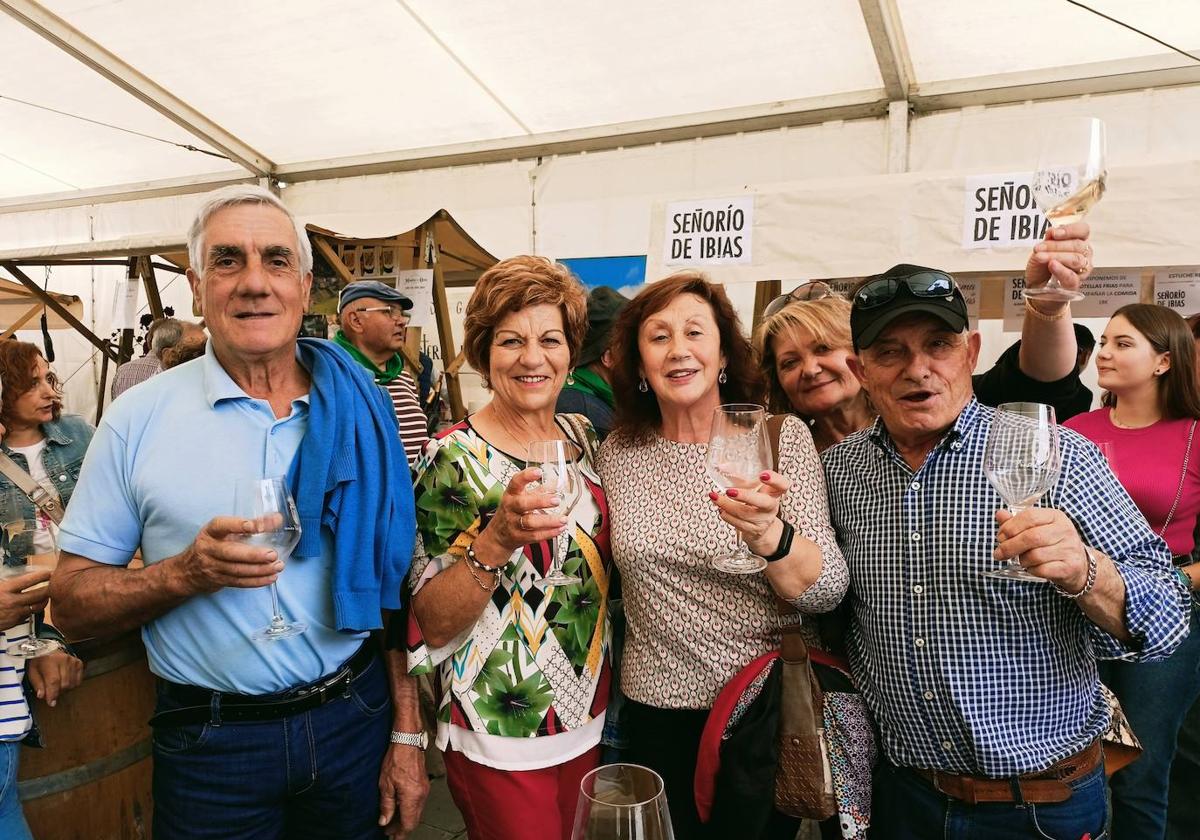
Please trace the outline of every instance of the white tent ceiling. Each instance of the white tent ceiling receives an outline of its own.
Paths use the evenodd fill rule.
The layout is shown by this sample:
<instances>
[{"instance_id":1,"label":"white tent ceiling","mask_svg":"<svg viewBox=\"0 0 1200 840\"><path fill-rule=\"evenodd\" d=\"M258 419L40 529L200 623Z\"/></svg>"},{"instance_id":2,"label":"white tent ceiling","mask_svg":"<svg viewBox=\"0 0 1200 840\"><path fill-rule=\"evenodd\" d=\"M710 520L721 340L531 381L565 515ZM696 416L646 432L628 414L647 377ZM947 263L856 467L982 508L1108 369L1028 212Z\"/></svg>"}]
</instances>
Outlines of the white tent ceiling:
<instances>
[{"instance_id":1,"label":"white tent ceiling","mask_svg":"<svg viewBox=\"0 0 1200 840\"><path fill-rule=\"evenodd\" d=\"M611 0L599 4L545 0L352 0L335 5L319 0L208 0L0 0L0 120L0 210L141 190L188 191L224 178L264 176L289 181L531 156L541 152L603 148L751 129L885 114L890 100L906 100L917 111L1200 82L1200 65L1063 0L742 0ZM1187 49L1200 48L1200 4L1195 0L1091 0L1094 7ZM167 140L173 145L43 110L52 109ZM230 160L186 149L185 145L226 154Z\"/></svg>"}]
</instances>

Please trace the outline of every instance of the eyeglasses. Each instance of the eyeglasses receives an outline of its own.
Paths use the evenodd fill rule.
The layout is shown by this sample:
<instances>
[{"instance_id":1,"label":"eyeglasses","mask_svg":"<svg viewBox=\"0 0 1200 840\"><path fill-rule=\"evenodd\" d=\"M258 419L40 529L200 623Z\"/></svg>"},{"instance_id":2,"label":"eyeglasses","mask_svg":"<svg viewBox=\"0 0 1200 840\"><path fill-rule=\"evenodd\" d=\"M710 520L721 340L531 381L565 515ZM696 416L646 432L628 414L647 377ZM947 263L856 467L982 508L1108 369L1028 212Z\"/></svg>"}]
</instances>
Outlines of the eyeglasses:
<instances>
[{"instance_id":1,"label":"eyeglasses","mask_svg":"<svg viewBox=\"0 0 1200 840\"><path fill-rule=\"evenodd\" d=\"M939 271L923 271L911 275L879 278L866 283L855 292L853 300L854 307L859 310L868 310L890 303L896 296L901 286L905 286L914 297L923 298L951 297L959 289L951 276Z\"/></svg>"},{"instance_id":2,"label":"eyeglasses","mask_svg":"<svg viewBox=\"0 0 1200 840\"><path fill-rule=\"evenodd\" d=\"M770 301L764 309L763 314L764 318L770 317L780 311L792 302L814 301L837 296L835 291L822 281L809 281L797 287L788 293L780 295Z\"/></svg>"},{"instance_id":3,"label":"eyeglasses","mask_svg":"<svg viewBox=\"0 0 1200 840\"><path fill-rule=\"evenodd\" d=\"M408 317L407 311L402 307L396 304L386 305L388 306L366 307L354 310L357 312L386 312L390 318L398 320L402 318L407 319Z\"/></svg>"}]
</instances>

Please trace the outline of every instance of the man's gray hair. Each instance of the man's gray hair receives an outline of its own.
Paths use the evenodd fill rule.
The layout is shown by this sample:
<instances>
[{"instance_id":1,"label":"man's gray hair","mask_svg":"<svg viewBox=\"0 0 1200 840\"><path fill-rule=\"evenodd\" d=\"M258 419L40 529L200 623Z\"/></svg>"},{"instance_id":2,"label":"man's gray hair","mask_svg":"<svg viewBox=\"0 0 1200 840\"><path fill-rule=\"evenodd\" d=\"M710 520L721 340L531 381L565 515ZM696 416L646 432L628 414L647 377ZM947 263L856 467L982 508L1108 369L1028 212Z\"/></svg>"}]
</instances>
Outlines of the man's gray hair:
<instances>
[{"instance_id":1,"label":"man's gray hair","mask_svg":"<svg viewBox=\"0 0 1200 840\"><path fill-rule=\"evenodd\" d=\"M244 204L254 204L273 207L284 213L295 229L299 250L298 258L301 277L312 271L313 261L311 245L304 227L299 224L289 209L278 197L268 190L255 184L240 184L220 188L207 194L204 201L198 209L187 235L188 255L191 267L199 277L203 275L205 260L203 236L206 224L213 215L222 210Z\"/></svg>"},{"instance_id":2,"label":"man's gray hair","mask_svg":"<svg viewBox=\"0 0 1200 840\"><path fill-rule=\"evenodd\" d=\"M188 329L192 327L199 328L199 325L173 318L165 318L155 321L150 327L150 352L161 360L163 352L179 343Z\"/></svg>"}]
</instances>

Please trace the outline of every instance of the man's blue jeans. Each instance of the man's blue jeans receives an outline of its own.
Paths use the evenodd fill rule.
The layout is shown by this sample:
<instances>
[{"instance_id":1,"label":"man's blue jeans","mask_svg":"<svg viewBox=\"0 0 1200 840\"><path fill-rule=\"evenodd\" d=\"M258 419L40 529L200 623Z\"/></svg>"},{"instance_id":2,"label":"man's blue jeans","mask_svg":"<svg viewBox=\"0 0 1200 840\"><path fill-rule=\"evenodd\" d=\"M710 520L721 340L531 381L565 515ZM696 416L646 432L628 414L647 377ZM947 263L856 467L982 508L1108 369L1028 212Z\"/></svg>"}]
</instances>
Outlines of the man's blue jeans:
<instances>
[{"instance_id":1,"label":"man's blue jeans","mask_svg":"<svg viewBox=\"0 0 1200 840\"><path fill-rule=\"evenodd\" d=\"M314 709L276 721L215 725L211 723L154 728L154 840L375 840L383 835L377 825L379 804L378 778L391 727L391 700L383 662L378 657L350 686L348 694ZM160 692L158 711L178 707Z\"/></svg>"},{"instance_id":2,"label":"man's blue jeans","mask_svg":"<svg viewBox=\"0 0 1200 840\"><path fill-rule=\"evenodd\" d=\"M18 793L17 774L21 745L19 741L0 741L0 838L7 840L33 840L32 836L23 815Z\"/></svg>"},{"instance_id":3,"label":"man's blue jeans","mask_svg":"<svg viewBox=\"0 0 1200 840\"><path fill-rule=\"evenodd\" d=\"M1193 605L1189 635L1169 658L1163 661L1135 663L1121 662L1100 662L1100 677L1114 692L1143 748L1142 755L1112 777L1113 831L1114 837L1156 840L1165 836L1170 772L1182 721L1200 693L1200 612Z\"/></svg>"},{"instance_id":4,"label":"man's blue jeans","mask_svg":"<svg viewBox=\"0 0 1200 840\"><path fill-rule=\"evenodd\" d=\"M1078 840L1090 834L1090 840L1107 838L1107 786L1102 766L1071 784L1074 794L1065 802L1048 804L985 803L974 805L951 799L933 788L929 782L910 770L897 768L883 759L874 772L870 840L1015 840L1019 838Z\"/></svg>"}]
</instances>

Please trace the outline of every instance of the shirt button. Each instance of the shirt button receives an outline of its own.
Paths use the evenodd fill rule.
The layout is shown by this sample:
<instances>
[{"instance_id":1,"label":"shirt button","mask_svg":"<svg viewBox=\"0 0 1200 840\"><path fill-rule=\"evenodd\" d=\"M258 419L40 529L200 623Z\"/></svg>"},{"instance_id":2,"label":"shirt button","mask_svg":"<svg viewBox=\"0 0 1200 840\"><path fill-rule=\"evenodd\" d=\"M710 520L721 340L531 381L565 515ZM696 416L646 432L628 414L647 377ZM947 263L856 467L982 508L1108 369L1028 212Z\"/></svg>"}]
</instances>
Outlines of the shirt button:
<instances>
[{"instance_id":1,"label":"shirt button","mask_svg":"<svg viewBox=\"0 0 1200 840\"><path fill-rule=\"evenodd\" d=\"M925 645L925 641L921 638L917 638L914 643L916 647L921 648Z\"/></svg>"},{"instance_id":2,"label":"shirt button","mask_svg":"<svg viewBox=\"0 0 1200 840\"><path fill-rule=\"evenodd\" d=\"M951 449L956 451L960 449L961 447L961 443L956 442L951 445Z\"/></svg>"},{"instance_id":3,"label":"shirt button","mask_svg":"<svg viewBox=\"0 0 1200 840\"><path fill-rule=\"evenodd\" d=\"M921 486L919 482L913 482L911 485L911 489L914 490L919 490Z\"/></svg>"},{"instance_id":4,"label":"shirt button","mask_svg":"<svg viewBox=\"0 0 1200 840\"><path fill-rule=\"evenodd\" d=\"M924 590L922 585L918 584L914 585L912 589L913 593L918 595L922 594Z\"/></svg>"},{"instance_id":5,"label":"shirt button","mask_svg":"<svg viewBox=\"0 0 1200 840\"><path fill-rule=\"evenodd\" d=\"M951 742L947 741L942 741L941 745L944 750L949 751L951 750L953 746Z\"/></svg>"},{"instance_id":6,"label":"shirt button","mask_svg":"<svg viewBox=\"0 0 1200 840\"><path fill-rule=\"evenodd\" d=\"M928 690L923 693L924 700L930 701L934 699L934 693Z\"/></svg>"},{"instance_id":7,"label":"shirt button","mask_svg":"<svg viewBox=\"0 0 1200 840\"><path fill-rule=\"evenodd\" d=\"M61 474L57 477L59 481L66 481L67 479L67 475L65 474Z\"/></svg>"},{"instance_id":8,"label":"shirt button","mask_svg":"<svg viewBox=\"0 0 1200 840\"><path fill-rule=\"evenodd\" d=\"M914 532L910 534L911 540L915 542L921 540L921 536L918 532Z\"/></svg>"}]
</instances>

